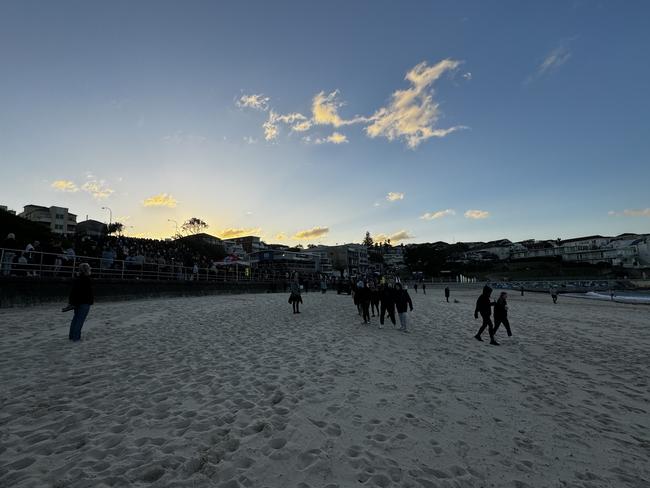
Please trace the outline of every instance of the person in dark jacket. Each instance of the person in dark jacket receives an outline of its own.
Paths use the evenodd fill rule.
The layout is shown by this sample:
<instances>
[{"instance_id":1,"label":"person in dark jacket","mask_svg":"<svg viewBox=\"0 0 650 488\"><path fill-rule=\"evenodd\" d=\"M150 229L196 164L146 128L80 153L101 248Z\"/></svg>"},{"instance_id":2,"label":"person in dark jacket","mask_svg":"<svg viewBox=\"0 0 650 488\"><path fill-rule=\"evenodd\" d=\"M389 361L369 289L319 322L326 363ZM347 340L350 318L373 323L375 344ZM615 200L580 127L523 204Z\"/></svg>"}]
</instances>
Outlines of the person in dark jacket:
<instances>
[{"instance_id":1,"label":"person in dark jacket","mask_svg":"<svg viewBox=\"0 0 650 488\"><path fill-rule=\"evenodd\" d=\"M491 308L494 304L490 298L493 289L487 285L483 287L483 292L477 300L474 316L476 320L480 314L483 320L483 323L475 337L477 340L482 341L481 335L487 327L490 337L490 345L499 345L494 338L494 327L491 318Z\"/></svg>"},{"instance_id":2,"label":"person in dark jacket","mask_svg":"<svg viewBox=\"0 0 650 488\"><path fill-rule=\"evenodd\" d=\"M404 332L408 332L407 325L407 309L410 308L410 311L413 311L413 306L411 298L406 289L404 289L400 283L396 284L395 300L395 304L399 318L400 322L400 331Z\"/></svg>"},{"instance_id":3,"label":"person in dark jacket","mask_svg":"<svg viewBox=\"0 0 650 488\"><path fill-rule=\"evenodd\" d=\"M364 282L360 281L357 286L357 291L356 293L359 305L361 307L364 324L368 324L370 321L370 315L371 293L370 289Z\"/></svg>"},{"instance_id":4,"label":"person in dark jacket","mask_svg":"<svg viewBox=\"0 0 650 488\"><path fill-rule=\"evenodd\" d=\"M394 326L396 324L395 317L395 310L394 293L392 289L388 283L382 286L380 293L381 308L380 311L380 323L379 328L383 327L385 315L387 313L389 318Z\"/></svg>"},{"instance_id":5,"label":"person in dark jacket","mask_svg":"<svg viewBox=\"0 0 650 488\"><path fill-rule=\"evenodd\" d=\"M444 294L447 302L449 302L450 292L449 286L444 289Z\"/></svg>"},{"instance_id":6,"label":"person in dark jacket","mask_svg":"<svg viewBox=\"0 0 650 488\"><path fill-rule=\"evenodd\" d=\"M510 326L507 315L508 313L507 296L507 292L501 292L499 298L496 302L494 308L494 326L493 335L495 335L501 323L503 323L509 337L512 336Z\"/></svg>"},{"instance_id":7,"label":"person in dark jacket","mask_svg":"<svg viewBox=\"0 0 650 488\"><path fill-rule=\"evenodd\" d=\"M292 305L294 315L300 313L299 308L299 304L303 302L301 295L301 291L298 276L296 275L294 279L290 284L290 294L289 301Z\"/></svg>"},{"instance_id":8,"label":"person in dark jacket","mask_svg":"<svg viewBox=\"0 0 650 488\"><path fill-rule=\"evenodd\" d=\"M424 295L426 295L426 284L424 283L422 283L422 290Z\"/></svg>"},{"instance_id":9,"label":"person in dark jacket","mask_svg":"<svg viewBox=\"0 0 650 488\"><path fill-rule=\"evenodd\" d=\"M94 298L91 279L91 270L90 265L86 263L79 264L79 275L74 279L69 297L69 306L63 309L64 311L72 307L74 314L70 325L69 340L76 342L81 339L81 330L91 307L94 303Z\"/></svg>"},{"instance_id":10,"label":"person in dark jacket","mask_svg":"<svg viewBox=\"0 0 650 488\"><path fill-rule=\"evenodd\" d=\"M380 311L379 305L380 303L380 291L376 284L372 284L370 289L371 299L371 309L372 317L375 317L375 309L378 316Z\"/></svg>"}]
</instances>

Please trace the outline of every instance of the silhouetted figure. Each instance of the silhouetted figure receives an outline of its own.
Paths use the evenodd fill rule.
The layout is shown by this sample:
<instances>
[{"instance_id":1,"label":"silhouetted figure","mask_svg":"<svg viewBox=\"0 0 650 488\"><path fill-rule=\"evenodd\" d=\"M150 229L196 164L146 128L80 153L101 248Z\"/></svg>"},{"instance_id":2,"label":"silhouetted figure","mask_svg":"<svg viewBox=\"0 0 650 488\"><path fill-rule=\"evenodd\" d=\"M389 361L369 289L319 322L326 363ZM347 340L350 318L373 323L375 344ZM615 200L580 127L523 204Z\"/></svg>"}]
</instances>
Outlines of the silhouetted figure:
<instances>
[{"instance_id":1,"label":"silhouetted figure","mask_svg":"<svg viewBox=\"0 0 650 488\"><path fill-rule=\"evenodd\" d=\"M426 295L426 285L424 282L422 285L422 290L424 295Z\"/></svg>"},{"instance_id":2,"label":"silhouetted figure","mask_svg":"<svg viewBox=\"0 0 650 488\"><path fill-rule=\"evenodd\" d=\"M413 310L413 306L411 298L406 289L405 290L399 282L395 288L395 304L399 318L400 322L400 331L404 332L408 332L407 324L407 312L409 307L411 312Z\"/></svg>"},{"instance_id":3,"label":"silhouetted figure","mask_svg":"<svg viewBox=\"0 0 650 488\"><path fill-rule=\"evenodd\" d=\"M368 324L370 321L370 315L371 293L369 289L364 282L359 282L357 286L357 299L362 311L362 315L364 324Z\"/></svg>"},{"instance_id":4,"label":"silhouetted figure","mask_svg":"<svg viewBox=\"0 0 650 488\"><path fill-rule=\"evenodd\" d=\"M520 289L521 295L523 298L524 294L524 286L521 286Z\"/></svg>"},{"instance_id":5,"label":"silhouetted figure","mask_svg":"<svg viewBox=\"0 0 650 488\"><path fill-rule=\"evenodd\" d=\"M553 287L551 287L549 291L550 294L552 298L554 304L556 304L557 303L558 295L557 289Z\"/></svg>"},{"instance_id":6,"label":"silhouetted figure","mask_svg":"<svg viewBox=\"0 0 650 488\"><path fill-rule=\"evenodd\" d=\"M79 273L78 277L74 279L68 302L70 304L61 311L66 311L72 309L75 311L70 325L69 340L76 342L81 339L81 331L92 304L94 304L94 298L91 279L90 280L91 270L90 265L86 263L79 264Z\"/></svg>"},{"instance_id":7,"label":"silhouetted figure","mask_svg":"<svg viewBox=\"0 0 650 488\"><path fill-rule=\"evenodd\" d=\"M378 316L380 312L379 303L380 305L380 292L379 288L375 285L373 285L370 290L371 296L371 307L372 317L376 316L375 315L375 309Z\"/></svg>"},{"instance_id":8,"label":"silhouetted figure","mask_svg":"<svg viewBox=\"0 0 650 488\"><path fill-rule=\"evenodd\" d=\"M501 292L499 298L496 302L494 306L494 326L493 335L495 335L501 323L503 324L506 329L508 337L512 336L510 326L507 315L508 313L507 296L507 292Z\"/></svg>"},{"instance_id":9,"label":"silhouetted figure","mask_svg":"<svg viewBox=\"0 0 650 488\"><path fill-rule=\"evenodd\" d=\"M297 277L290 283L290 287L291 295L290 293L289 303L292 303L293 313L296 314L300 313L299 308L299 304L303 302L301 296L301 291L299 282Z\"/></svg>"},{"instance_id":10,"label":"silhouetted figure","mask_svg":"<svg viewBox=\"0 0 650 488\"><path fill-rule=\"evenodd\" d=\"M490 336L490 344L495 345L499 345L494 338L494 327L491 318L491 308L494 303L490 300L492 289L487 285L483 287L483 292L477 300L474 315L477 320L480 312L483 321L482 325L475 336L476 340L482 341L481 335L486 328L488 328L488 332Z\"/></svg>"},{"instance_id":11,"label":"silhouetted figure","mask_svg":"<svg viewBox=\"0 0 650 488\"><path fill-rule=\"evenodd\" d=\"M395 309L394 292L390 285L384 285L381 290L380 293L381 308L380 315L380 324L379 328L382 328L384 322L386 312L393 325L396 325L395 316Z\"/></svg>"},{"instance_id":12,"label":"silhouetted figure","mask_svg":"<svg viewBox=\"0 0 650 488\"><path fill-rule=\"evenodd\" d=\"M417 292L418 288L418 284L416 283L415 282L414 287L415 292L417 295L418 290Z\"/></svg>"},{"instance_id":13,"label":"silhouetted figure","mask_svg":"<svg viewBox=\"0 0 650 488\"><path fill-rule=\"evenodd\" d=\"M448 301L449 303L450 291L449 287L445 287L444 292L447 303Z\"/></svg>"}]
</instances>

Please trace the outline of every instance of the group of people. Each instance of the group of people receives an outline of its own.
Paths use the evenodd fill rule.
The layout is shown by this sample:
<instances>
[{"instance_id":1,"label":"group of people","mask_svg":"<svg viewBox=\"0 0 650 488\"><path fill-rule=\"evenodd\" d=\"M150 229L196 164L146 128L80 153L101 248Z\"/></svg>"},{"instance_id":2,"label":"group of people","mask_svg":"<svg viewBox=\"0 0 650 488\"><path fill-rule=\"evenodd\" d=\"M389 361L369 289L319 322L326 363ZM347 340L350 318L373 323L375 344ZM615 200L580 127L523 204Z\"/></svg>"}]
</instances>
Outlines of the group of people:
<instances>
[{"instance_id":1,"label":"group of people","mask_svg":"<svg viewBox=\"0 0 650 488\"><path fill-rule=\"evenodd\" d=\"M413 303L406 287L401 282L397 281L393 284L386 281L378 284L372 280L360 280L353 285L352 290L353 300L358 312L362 317L365 325L370 324L371 313L372 311L372 317L379 316L379 329L383 328L386 315L395 327L396 324L395 314L397 313L400 323L399 330L408 334L408 311L413 311Z\"/></svg>"}]
</instances>

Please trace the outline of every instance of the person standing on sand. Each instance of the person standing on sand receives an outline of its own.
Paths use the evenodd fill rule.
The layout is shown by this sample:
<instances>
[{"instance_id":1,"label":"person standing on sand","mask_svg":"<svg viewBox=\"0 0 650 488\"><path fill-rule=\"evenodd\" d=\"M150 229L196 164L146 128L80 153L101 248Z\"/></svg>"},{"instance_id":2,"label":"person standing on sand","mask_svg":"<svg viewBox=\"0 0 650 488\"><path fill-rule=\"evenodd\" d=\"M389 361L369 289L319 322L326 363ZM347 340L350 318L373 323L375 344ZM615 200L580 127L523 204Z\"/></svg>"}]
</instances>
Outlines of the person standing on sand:
<instances>
[{"instance_id":1,"label":"person standing on sand","mask_svg":"<svg viewBox=\"0 0 650 488\"><path fill-rule=\"evenodd\" d=\"M477 340L482 341L481 335L487 327L490 337L490 345L499 345L494 338L494 327L491 318L491 308L494 303L489 300L493 289L486 285L485 285L482 293L477 300L474 315L477 320L480 312L483 321L482 325L476 335L474 336Z\"/></svg>"},{"instance_id":2,"label":"person standing on sand","mask_svg":"<svg viewBox=\"0 0 650 488\"><path fill-rule=\"evenodd\" d=\"M494 326L493 335L495 335L501 323L502 323L506 329L508 337L511 337L512 335L507 315L508 313L507 296L507 292L501 292L499 298L496 302L494 306Z\"/></svg>"},{"instance_id":3,"label":"person standing on sand","mask_svg":"<svg viewBox=\"0 0 650 488\"><path fill-rule=\"evenodd\" d=\"M301 293L300 286L297 273L294 279L290 285L290 293L291 291L290 297L288 302L292 304L293 312L295 314L300 313L299 308L299 304L302 303Z\"/></svg>"},{"instance_id":4,"label":"person standing on sand","mask_svg":"<svg viewBox=\"0 0 650 488\"><path fill-rule=\"evenodd\" d=\"M418 284L416 282L414 285L415 292L417 295L418 290L417 292L418 288Z\"/></svg>"},{"instance_id":5,"label":"person standing on sand","mask_svg":"<svg viewBox=\"0 0 650 488\"><path fill-rule=\"evenodd\" d=\"M387 313L389 318L394 326L396 325L395 314L395 309L394 294L390 284L386 284L382 286L380 294L381 307L380 318L380 323L379 328L383 328L385 314Z\"/></svg>"},{"instance_id":6,"label":"person standing on sand","mask_svg":"<svg viewBox=\"0 0 650 488\"><path fill-rule=\"evenodd\" d=\"M450 291L449 287L445 287L444 291L445 299L446 297L446 302L449 303Z\"/></svg>"},{"instance_id":7,"label":"person standing on sand","mask_svg":"<svg viewBox=\"0 0 650 488\"><path fill-rule=\"evenodd\" d=\"M80 341L81 337L81 330L91 307L94 303L94 298L90 276L91 274L91 266L87 263L83 263L79 265L79 273L78 277L74 279L68 302L70 304L61 311L66 311L72 309L74 310L74 314L70 324L69 339L74 342Z\"/></svg>"},{"instance_id":8,"label":"person standing on sand","mask_svg":"<svg viewBox=\"0 0 650 488\"><path fill-rule=\"evenodd\" d=\"M552 298L554 304L556 304L557 303L558 295L557 289L555 287L551 287L549 290L549 292Z\"/></svg>"},{"instance_id":9,"label":"person standing on sand","mask_svg":"<svg viewBox=\"0 0 650 488\"><path fill-rule=\"evenodd\" d=\"M403 332L408 333L407 325L407 309L410 308L411 313L413 310L413 306L412 301L409 294L407 290L403 288L401 284L396 284L395 300L395 304L399 318L400 322L400 326L399 330Z\"/></svg>"},{"instance_id":10,"label":"person standing on sand","mask_svg":"<svg viewBox=\"0 0 650 488\"><path fill-rule=\"evenodd\" d=\"M521 286L520 289L521 295L523 298L524 294L524 286Z\"/></svg>"},{"instance_id":11,"label":"person standing on sand","mask_svg":"<svg viewBox=\"0 0 650 488\"><path fill-rule=\"evenodd\" d=\"M426 295L426 285L424 282L422 285L422 290L424 295Z\"/></svg>"},{"instance_id":12,"label":"person standing on sand","mask_svg":"<svg viewBox=\"0 0 650 488\"><path fill-rule=\"evenodd\" d=\"M360 282L357 287L358 300L361 307L364 324L368 324L370 321L370 312L371 294L370 289L364 282Z\"/></svg>"},{"instance_id":13,"label":"person standing on sand","mask_svg":"<svg viewBox=\"0 0 650 488\"><path fill-rule=\"evenodd\" d=\"M380 301L380 291L376 284L373 283L370 289L371 299L371 307L372 317L375 317L375 309L378 316L380 311L379 305Z\"/></svg>"}]
</instances>

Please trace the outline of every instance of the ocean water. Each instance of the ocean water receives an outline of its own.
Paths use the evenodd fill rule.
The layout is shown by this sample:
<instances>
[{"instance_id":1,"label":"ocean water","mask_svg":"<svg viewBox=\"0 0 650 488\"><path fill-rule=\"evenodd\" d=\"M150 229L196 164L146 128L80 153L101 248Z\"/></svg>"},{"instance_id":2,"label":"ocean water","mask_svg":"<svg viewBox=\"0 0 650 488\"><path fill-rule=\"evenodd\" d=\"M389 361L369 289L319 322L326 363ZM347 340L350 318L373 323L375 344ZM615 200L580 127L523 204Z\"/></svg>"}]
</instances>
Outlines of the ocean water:
<instances>
[{"instance_id":1,"label":"ocean water","mask_svg":"<svg viewBox=\"0 0 650 488\"><path fill-rule=\"evenodd\" d=\"M649 304L650 306L650 291L614 291L613 301L620 303ZM589 292L585 293L566 294L569 296L581 298L611 301L612 299L611 295L606 292Z\"/></svg>"}]
</instances>

